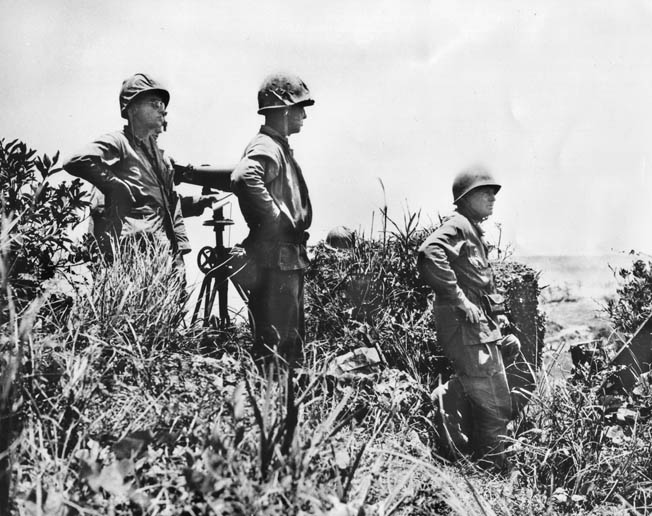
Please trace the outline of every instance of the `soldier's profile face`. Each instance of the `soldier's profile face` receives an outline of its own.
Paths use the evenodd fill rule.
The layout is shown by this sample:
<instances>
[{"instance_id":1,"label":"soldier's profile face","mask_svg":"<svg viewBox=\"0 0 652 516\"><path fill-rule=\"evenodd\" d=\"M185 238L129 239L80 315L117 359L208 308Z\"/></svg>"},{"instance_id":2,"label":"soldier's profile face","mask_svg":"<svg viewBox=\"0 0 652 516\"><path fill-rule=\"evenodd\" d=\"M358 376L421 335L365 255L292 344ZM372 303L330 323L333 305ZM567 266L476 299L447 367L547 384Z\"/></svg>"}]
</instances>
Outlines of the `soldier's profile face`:
<instances>
[{"instance_id":1,"label":"soldier's profile face","mask_svg":"<svg viewBox=\"0 0 652 516\"><path fill-rule=\"evenodd\" d=\"M155 93L145 93L137 97L133 104L132 115L139 123L149 129L159 133L162 131L165 124L165 117L167 114L162 96Z\"/></svg>"},{"instance_id":2,"label":"soldier's profile face","mask_svg":"<svg viewBox=\"0 0 652 516\"><path fill-rule=\"evenodd\" d=\"M290 107L287 114L287 121L288 135L298 133L301 129L303 125L303 121L307 116L304 107L295 105Z\"/></svg>"},{"instance_id":3,"label":"soldier's profile face","mask_svg":"<svg viewBox=\"0 0 652 516\"><path fill-rule=\"evenodd\" d=\"M465 196L465 201L472 211L484 218L489 216L493 213L493 209L496 197L496 189L491 186L483 186L474 189Z\"/></svg>"}]
</instances>

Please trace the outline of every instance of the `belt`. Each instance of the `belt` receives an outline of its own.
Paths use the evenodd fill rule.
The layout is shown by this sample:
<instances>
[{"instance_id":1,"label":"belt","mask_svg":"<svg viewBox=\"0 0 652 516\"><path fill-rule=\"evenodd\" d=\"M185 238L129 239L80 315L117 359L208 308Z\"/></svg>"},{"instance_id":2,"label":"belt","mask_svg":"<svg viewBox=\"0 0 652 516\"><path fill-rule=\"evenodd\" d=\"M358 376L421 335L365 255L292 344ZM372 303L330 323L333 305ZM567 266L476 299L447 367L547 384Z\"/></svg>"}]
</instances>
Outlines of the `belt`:
<instances>
[{"instance_id":1,"label":"belt","mask_svg":"<svg viewBox=\"0 0 652 516\"><path fill-rule=\"evenodd\" d=\"M254 242L276 244L288 244L299 245L306 244L309 237L309 233L304 231L299 233L293 234L284 234L276 235L272 238L260 234L252 235L252 241Z\"/></svg>"}]
</instances>

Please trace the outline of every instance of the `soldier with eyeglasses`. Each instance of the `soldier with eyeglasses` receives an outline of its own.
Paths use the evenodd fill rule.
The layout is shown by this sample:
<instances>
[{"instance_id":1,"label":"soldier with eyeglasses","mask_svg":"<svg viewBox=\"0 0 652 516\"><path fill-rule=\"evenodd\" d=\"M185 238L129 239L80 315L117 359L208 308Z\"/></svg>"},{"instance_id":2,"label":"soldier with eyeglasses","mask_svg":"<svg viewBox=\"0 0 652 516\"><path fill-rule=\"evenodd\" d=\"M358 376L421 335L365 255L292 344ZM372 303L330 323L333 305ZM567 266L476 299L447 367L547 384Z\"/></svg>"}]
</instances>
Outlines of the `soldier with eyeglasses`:
<instances>
[{"instance_id":1,"label":"soldier with eyeglasses","mask_svg":"<svg viewBox=\"0 0 652 516\"><path fill-rule=\"evenodd\" d=\"M167 242L178 267L183 270L183 255L191 251L183 220L180 200L174 188L174 169L170 160L158 146L157 137L166 127L166 109L170 99L169 91L152 77L143 73L137 73L123 81L119 97L121 117L128 121L122 130L103 135L64 162L64 170L91 183L104 197L103 215L95 223L93 232L104 255L110 258L112 254L112 238L145 237L150 240Z\"/></svg>"}]
</instances>

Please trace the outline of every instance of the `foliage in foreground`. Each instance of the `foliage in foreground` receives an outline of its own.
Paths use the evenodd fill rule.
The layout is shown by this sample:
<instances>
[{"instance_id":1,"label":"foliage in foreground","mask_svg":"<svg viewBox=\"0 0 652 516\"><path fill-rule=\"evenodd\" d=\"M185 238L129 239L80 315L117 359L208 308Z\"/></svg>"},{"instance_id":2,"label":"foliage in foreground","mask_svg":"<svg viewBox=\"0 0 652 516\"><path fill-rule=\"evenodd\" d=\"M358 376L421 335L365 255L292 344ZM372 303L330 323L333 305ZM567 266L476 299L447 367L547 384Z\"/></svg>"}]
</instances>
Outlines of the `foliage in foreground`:
<instances>
[{"instance_id":1,"label":"foliage in foreground","mask_svg":"<svg viewBox=\"0 0 652 516\"><path fill-rule=\"evenodd\" d=\"M352 249L336 250L321 243L314 248L314 256L307 276L306 299L308 328L313 336L328 343L328 352L339 354L363 346L375 347L387 365L406 371L415 379L423 379L431 383L439 372L446 373L447 367L440 348L437 346L435 330L430 317L430 288L419 279L416 269L416 250L427 235L428 229L420 228L418 213L405 216L402 227L394 223L394 230L385 230L380 239L366 239L362 236L356 238Z\"/></svg>"},{"instance_id":2,"label":"foliage in foreground","mask_svg":"<svg viewBox=\"0 0 652 516\"><path fill-rule=\"evenodd\" d=\"M428 515L433 514L621 514L650 511L650 427L646 410L620 414L595 392L596 380L589 375L553 385L542 382L513 434L512 460L519 477L507 481L479 471L464 460L452 467L436 457L429 420L429 382L440 373L435 332L428 315L427 291L414 275L414 250L425 234L414 215L406 217L402 228L384 232L381 240L359 241L353 252L343 253L318 246L308 288L312 342L306 344L308 359L299 376L290 379L279 365L262 372L252 365L247 354L248 340L242 329L220 332L183 326L182 290L166 251L155 246L124 250L121 259L93 270L86 284L76 284L69 303L54 304L34 288L34 303L13 304L19 284L9 268L15 248L3 224L1 281L5 315L1 334L0 407L2 411L2 468L12 456L12 508L22 514L167 514L171 515L222 514ZM382 368L354 378L336 378L329 373L329 357L362 345L375 346L385 359ZM522 275L500 273L505 291Z\"/></svg>"},{"instance_id":3,"label":"foliage in foreground","mask_svg":"<svg viewBox=\"0 0 652 516\"><path fill-rule=\"evenodd\" d=\"M559 514L584 514L615 503L621 503L646 513L651 509L650 500L652 485L652 425L649 392L640 391L633 393L629 403L605 395L598 387L606 377L606 372L595 375L579 368L569 382L549 382L543 377L523 420L524 430L516 437L512 447L513 463L522 476L522 487L544 494Z\"/></svg>"},{"instance_id":4,"label":"foliage in foreground","mask_svg":"<svg viewBox=\"0 0 652 516\"><path fill-rule=\"evenodd\" d=\"M22 307L41 293L45 281L69 269L73 256L77 250L68 232L80 221L80 210L88 205L78 179L53 186L49 180L60 170L57 166L59 152L52 159L46 154L39 156L25 144L16 140L7 143L4 139L0 139L0 190L2 202L0 212L5 221L2 227L6 246L3 252L6 277L11 284L15 302Z\"/></svg>"},{"instance_id":5,"label":"foliage in foreground","mask_svg":"<svg viewBox=\"0 0 652 516\"><path fill-rule=\"evenodd\" d=\"M607 301L606 311L615 329L626 334L633 334L645 321L652 313L652 261L648 260L638 259L633 262L631 268L619 268L615 272L622 282L616 293L616 297Z\"/></svg>"},{"instance_id":6,"label":"foliage in foreground","mask_svg":"<svg viewBox=\"0 0 652 516\"><path fill-rule=\"evenodd\" d=\"M260 373L244 355L214 351L210 357L197 353L199 341L205 350L210 342L223 344L226 335L177 325L180 287L167 254L156 247L138 252L124 252L120 263L107 264L86 287L80 288L66 320L71 324L43 325L47 312L31 330L23 366L32 373L16 380L21 392L21 436L15 441L14 496L16 507L28 514L94 511L98 514L354 514L364 505L371 514L401 514L418 496L426 506L456 506L465 514L482 514L482 508L472 495L472 487L456 485L451 475L441 477L439 465L417 434L412 434L409 452L404 441L407 411L420 411L421 399L409 380L394 372L379 373L377 385L370 381L338 383L326 374L319 343L308 345L308 365L299 378L289 378L281 366ZM147 291L154 283L168 285L167 289Z\"/></svg>"},{"instance_id":7,"label":"foliage in foreground","mask_svg":"<svg viewBox=\"0 0 652 516\"><path fill-rule=\"evenodd\" d=\"M428 433L414 425L414 416L431 409L412 377L390 367L359 380L337 380L327 374L322 341L309 344L307 366L294 383L276 368L262 374L242 355L224 349L241 349L245 339L236 332L228 334L241 342L224 343L227 335L174 326L178 301L168 292L158 291L156 300L145 295L144 286L156 280L175 284L174 272L165 254L154 249L151 253L126 255L122 265L110 266L99 280L80 291L68 317L74 324L45 329L46 311L25 339L25 367L33 373L22 378L22 436L15 441L15 501L25 514L36 514L38 506L47 514L94 512L100 514L363 514L411 514L533 514L577 514L610 502L609 514L616 514L616 494L640 505L642 487L635 481L613 486L612 472L645 472L649 431L641 425L635 438L624 429L625 448L608 447L618 435L600 433L603 423L593 395L585 386L566 384L539 392L522 424L532 429L518 436L512 459L521 479L511 483L477 471L470 465L446 466L433 453ZM154 323L169 327L170 333L159 340L149 338ZM110 278L122 278L113 283L112 305L103 292ZM197 353L199 347L206 350L210 343L221 345L208 356ZM137 301L121 303L129 291Z\"/></svg>"}]
</instances>

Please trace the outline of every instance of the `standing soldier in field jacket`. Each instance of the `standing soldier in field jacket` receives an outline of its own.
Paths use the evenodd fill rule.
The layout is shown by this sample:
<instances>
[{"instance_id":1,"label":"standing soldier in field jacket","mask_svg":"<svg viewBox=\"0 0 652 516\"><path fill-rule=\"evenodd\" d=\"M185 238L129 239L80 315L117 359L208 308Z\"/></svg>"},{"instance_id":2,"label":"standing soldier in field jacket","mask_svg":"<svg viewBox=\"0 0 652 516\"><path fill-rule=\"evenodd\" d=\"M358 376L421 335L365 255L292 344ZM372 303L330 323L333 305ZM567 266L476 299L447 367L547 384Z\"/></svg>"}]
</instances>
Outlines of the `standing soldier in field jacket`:
<instances>
[{"instance_id":1,"label":"standing soldier in field jacket","mask_svg":"<svg viewBox=\"0 0 652 516\"><path fill-rule=\"evenodd\" d=\"M502 353L508 354L510 359L518 352L519 342L513 335L502 337L497 314L491 308L497 300L493 272L487 256L488 250L480 224L492 214L496 195L501 187L483 167L475 167L459 173L453 182L453 197L458 209L419 247L418 268L423 278L435 291L434 313L438 340L451 363L455 373L448 386L448 394L458 392L462 401L446 416L444 426L440 431L446 432L454 447L463 452L471 451L481 464L501 470L506 466L502 441L511 412L511 402Z\"/></svg>"},{"instance_id":2,"label":"standing soldier in field jacket","mask_svg":"<svg viewBox=\"0 0 652 516\"><path fill-rule=\"evenodd\" d=\"M300 167L294 158L288 140L289 135L300 132L306 115L304 107L315 104L307 87L299 77L291 74L278 73L266 77L258 92L258 113L265 116L265 123L246 148L243 156L232 175L232 188L239 201L240 208L249 228L249 234L242 244L257 270L256 279L250 289L249 305L254 333L254 354L256 358L268 357L274 351L292 367L301 359L305 336L304 321L304 271L308 265L306 246L312 215L312 209L307 187Z\"/></svg>"},{"instance_id":3,"label":"standing soldier in field jacket","mask_svg":"<svg viewBox=\"0 0 652 516\"><path fill-rule=\"evenodd\" d=\"M88 145L64 164L64 169L71 174L87 180L103 194L105 203L100 226L94 229L101 251L111 257L111 237L144 236L169 243L176 264L183 270L183 254L191 251L183 220L178 196L174 189L174 170L171 162L157 144L157 137L165 128L166 109L171 95L160 83L147 74L138 73L124 80L119 96L121 116L129 122L123 129L100 137Z\"/></svg>"}]
</instances>

